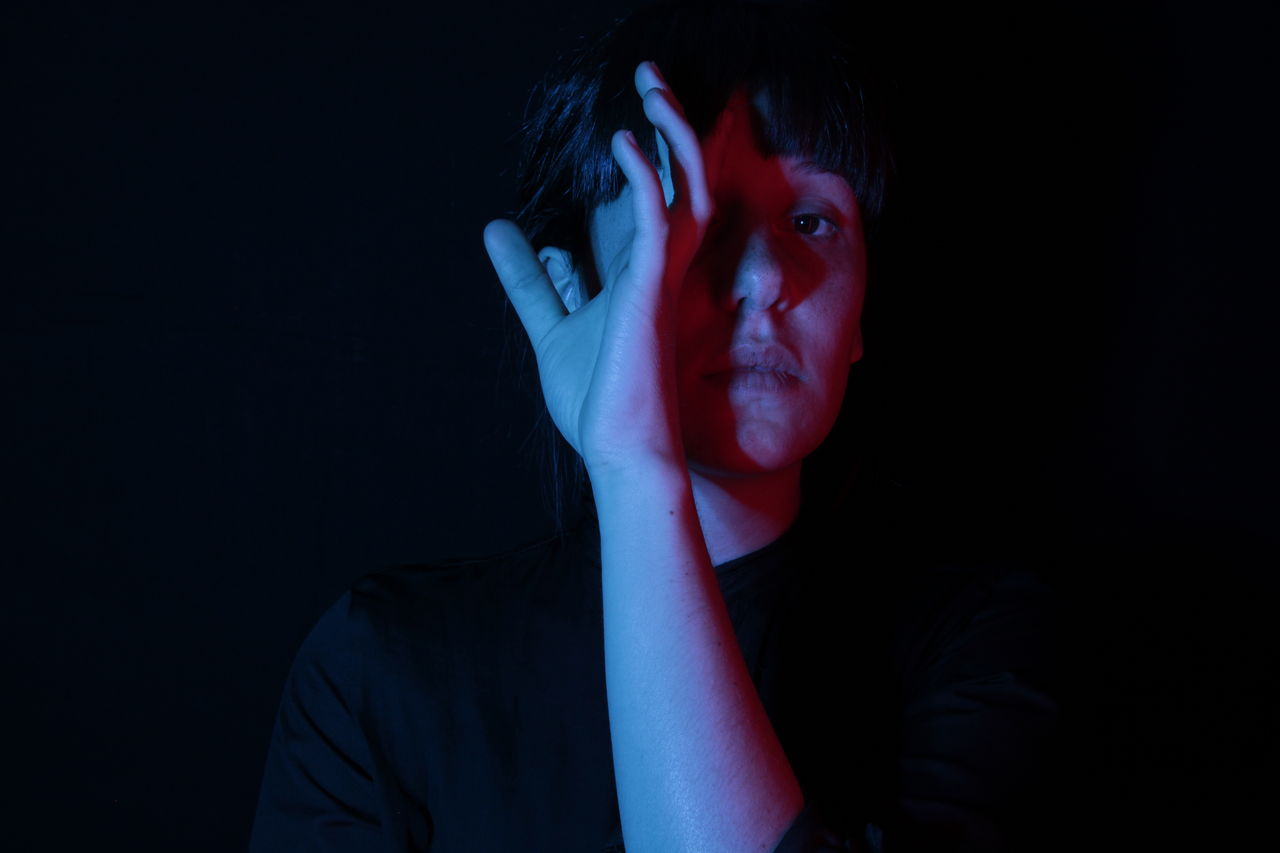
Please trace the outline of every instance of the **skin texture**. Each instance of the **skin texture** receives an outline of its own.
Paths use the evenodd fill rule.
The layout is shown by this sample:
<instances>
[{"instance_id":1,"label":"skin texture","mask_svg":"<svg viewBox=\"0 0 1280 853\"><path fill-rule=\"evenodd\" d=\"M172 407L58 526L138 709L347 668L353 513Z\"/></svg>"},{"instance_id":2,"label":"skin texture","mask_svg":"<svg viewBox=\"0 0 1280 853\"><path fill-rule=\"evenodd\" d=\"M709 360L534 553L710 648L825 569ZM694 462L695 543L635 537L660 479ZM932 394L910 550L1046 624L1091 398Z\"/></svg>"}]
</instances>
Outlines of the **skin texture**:
<instances>
[{"instance_id":1,"label":"skin texture","mask_svg":"<svg viewBox=\"0 0 1280 853\"><path fill-rule=\"evenodd\" d=\"M570 313L568 293L583 293L582 284L552 261L564 251L553 250L545 270L517 225L504 219L490 222L484 232L485 245L499 277L533 345L549 414L566 440L583 458L589 471L623 468L655 459L684 465L683 441L679 425L675 381L674 297L711 217L712 210L698 142L666 89L650 84L658 78L651 63L637 69L637 90L642 92L645 115L665 130L679 167L669 173L675 195L668 205L661 180L628 132L616 131L611 140L612 151L630 186L634 231L630 246L603 271L601 292Z\"/></svg>"},{"instance_id":2,"label":"skin texture","mask_svg":"<svg viewBox=\"0 0 1280 853\"><path fill-rule=\"evenodd\" d=\"M764 157L753 140L752 121L768 121L768 105L761 97L752 102L739 90L700 147L704 157L714 151L720 159L706 170L715 182L710 191L716 212L678 291L675 326L678 415L698 512L713 562L717 565L765 545L788 527L798 513L800 462L826 438L839 414L850 365L862 356L860 320L866 285L865 245L858 207L852 190L842 176L806 167L802 157ZM786 348L799 364L798 382L785 388L729 387L712 377L732 347L771 345ZM617 199L594 210L590 218L592 249L601 278L632 249L635 227L632 192L627 185ZM552 247L542 255L565 264ZM667 187L666 169L658 170Z\"/></svg>"},{"instance_id":3,"label":"skin texture","mask_svg":"<svg viewBox=\"0 0 1280 853\"><path fill-rule=\"evenodd\" d=\"M567 441L582 454L590 476L600 524L605 672L618 801L627 848L633 852L773 850L803 806L803 794L751 681L715 578L714 565L772 542L796 518L801 460L826 436L838 411L849 364L861 355L858 321L865 278L856 208L833 178L802 179L798 163L760 158L749 135L752 106L737 98L704 141L696 138L653 63L641 63L634 80L659 140L661 175L621 131L612 137L612 150L628 181L627 193L592 216L591 231L603 290L588 302L559 249L548 247L539 259L515 224L497 219L485 228L485 246L534 347L549 411ZM728 348L769 344L787 351L796 377L785 388L717 385L707 375L727 367ZM836 228L804 218L811 213L829 217Z\"/></svg>"}]
</instances>

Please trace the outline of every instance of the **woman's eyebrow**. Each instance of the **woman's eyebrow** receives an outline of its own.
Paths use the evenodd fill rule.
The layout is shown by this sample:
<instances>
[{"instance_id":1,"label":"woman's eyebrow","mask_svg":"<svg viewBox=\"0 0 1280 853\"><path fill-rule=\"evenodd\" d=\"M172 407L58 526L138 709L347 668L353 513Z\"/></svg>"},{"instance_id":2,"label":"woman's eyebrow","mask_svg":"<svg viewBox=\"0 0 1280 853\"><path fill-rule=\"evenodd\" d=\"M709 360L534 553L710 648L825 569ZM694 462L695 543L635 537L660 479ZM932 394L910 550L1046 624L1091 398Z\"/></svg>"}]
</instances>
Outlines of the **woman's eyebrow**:
<instances>
[{"instance_id":1,"label":"woman's eyebrow","mask_svg":"<svg viewBox=\"0 0 1280 853\"><path fill-rule=\"evenodd\" d=\"M854 197L854 193L847 180L841 173L826 167L813 160L800 160L795 163L795 172L800 175L811 176L821 179L829 179L820 181L818 186L827 187L834 187L835 191L847 196L851 201Z\"/></svg>"},{"instance_id":2,"label":"woman's eyebrow","mask_svg":"<svg viewBox=\"0 0 1280 853\"><path fill-rule=\"evenodd\" d=\"M841 177L839 173L824 166L816 161L810 160L801 160L795 165L798 171L809 174L826 174Z\"/></svg>"}]
</instances>

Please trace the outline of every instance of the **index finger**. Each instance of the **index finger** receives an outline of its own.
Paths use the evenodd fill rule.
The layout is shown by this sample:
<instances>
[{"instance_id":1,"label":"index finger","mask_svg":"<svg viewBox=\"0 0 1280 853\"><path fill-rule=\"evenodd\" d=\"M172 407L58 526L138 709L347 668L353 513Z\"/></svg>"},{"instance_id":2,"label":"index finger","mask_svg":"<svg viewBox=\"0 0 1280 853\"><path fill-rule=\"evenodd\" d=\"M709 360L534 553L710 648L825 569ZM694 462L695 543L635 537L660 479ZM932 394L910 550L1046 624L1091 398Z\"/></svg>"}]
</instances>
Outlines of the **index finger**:
<instances>
[{"instance_id":1,"label":"index finger","mask_svg":"<svg viewBox=\"0 0 1280 853\"><path fill-rule=\"evenodd\" d=\"M708 134L702 161L705 181L709 192L714 193L714 188L718 186L720 175L725 157L728 142L734 131L734 126L740 114L732 98L727 108L723 110L715 125Z\"/></svg>"}]
</instances>

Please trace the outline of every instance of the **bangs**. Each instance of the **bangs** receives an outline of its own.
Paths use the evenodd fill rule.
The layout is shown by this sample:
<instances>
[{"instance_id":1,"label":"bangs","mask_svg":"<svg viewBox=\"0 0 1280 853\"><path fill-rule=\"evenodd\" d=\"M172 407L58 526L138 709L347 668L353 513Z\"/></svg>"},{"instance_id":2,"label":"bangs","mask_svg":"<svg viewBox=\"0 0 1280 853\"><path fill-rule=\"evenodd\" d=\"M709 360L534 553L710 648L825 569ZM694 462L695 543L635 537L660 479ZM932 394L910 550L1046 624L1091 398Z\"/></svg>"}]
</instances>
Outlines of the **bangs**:
<instances>
[{"instance_id":1,"label":"bangs","mask_svg":"<svg viewBox=\"0 0 1280 853\"><path fill-rule=\"evenodd\" d=\"M894 166L879 75L886 65L875 52L879 32L873 7L820 0L785 4L715 0L667 0L640 8L565 56L534 89L526 109L517 182L521 205L514 217L533 245L556 245L570 250L592 293L599 285L589 258L588 212L617 198L627 181L612 154L609 140L618 129L631 129L652 165L660 162L655 136L634 86L635 67L644 60L656 61L700 139L706 137L735 92L742 88L750 99L762 95L772 120L755 122L756 144L764 156L796 156L844 178L855 196L867 240L873 240Z\"/></svg>"},{"instance_id":2,"label":"bangs","mask_svg":"<svg viewBox=\"0 0 1280 853\"><path fill-rule=\"evenodd\" d=\"M626 181L610 150L610 136L620 128L631 129L651 163L659 163L657 143L634 86L634 68L645 59L657 62L699 138L705 138L735 91L743 87L749 97L765 96L771 120L755 122L756 144L764 156L785 155L807 160L844 178L856 196L865 223L875 222L882 210L890 158L881 116L863 93L873 66L862 49L840 36L849 29L829 4L764 5L704 1L676 9L663 2L643 9L599 42L602 55L594 66L602 89L587 122L591 128L584 167L576 172L572 195L590 208L616 199Z\"/></svg>"},{"instance_id":3,"label":"bangs","mask_svg":"<svg viewBox=\"0 0 1280 853\"><path fill-rule=\"evenodd\" d=\"M525 110L517 178L520 207L513 217L533 247L554 245L570 252L575 273L581 273L589 299L600 291L588 231L589 212L617 198L626 182L609 146L614 132L631 129L652 165L660 163L656 139L633 83L636 66L647 59L656 62L671 86L696 134L704 140L735 93L743 89L750 100L762 99L769 121L754 121L757 146L764 156L791 156L843 177L856 197L868 245L873 244L894 166L880 75L893 66L878 51L884 32L875 22L882 13L874 5L836 0L770 4L721 0L666 0L639 8L561 58L533 90ZM544 411L540 423L549 477L548 505L560 525L565 511L578 507L595 514L586 468ZM533 399L542 399L527 335L508 310L509 330L524 356Z\"/></svg>"}]
</instances>

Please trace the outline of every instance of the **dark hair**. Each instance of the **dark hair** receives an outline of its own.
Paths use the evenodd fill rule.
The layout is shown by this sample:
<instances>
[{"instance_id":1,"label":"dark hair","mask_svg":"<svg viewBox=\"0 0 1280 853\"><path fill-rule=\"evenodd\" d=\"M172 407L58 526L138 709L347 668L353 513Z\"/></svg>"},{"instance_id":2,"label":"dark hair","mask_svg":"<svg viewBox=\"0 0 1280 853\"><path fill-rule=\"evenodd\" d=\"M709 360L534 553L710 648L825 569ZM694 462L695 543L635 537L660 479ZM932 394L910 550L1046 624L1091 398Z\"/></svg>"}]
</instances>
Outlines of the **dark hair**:
<instances>
[{"instance_id":1,"label":"dark hair","mask_svg":"<svg viewBox=\"0 0 1280 853\"><path fill-rule=\"evenodd\" d=\"M744 86L749 97L764 91L776 119L765 127L761 153L804 156L843 176L855 193L869 247L874 240L893 166L885 115L875 79L874 28L856 25L847 5L818 0L781 5L741 0L669 0L648 5L615 22L601 37L587 38L556 65L534 89L525 116L518 179L520 210L513 216L535 249L551 244L568 250L591 298L600 290L588 234L588 216L595 207L617 199L626 181L611 152L610 138L618 129L631 129L651 163L659 163L657 143L633 83L636 66L643 60L655 61L683 106L688 121L701 139L706 136L733 93ZM552 493L544 496L558 529L564 529L566 508L594 513L585 465L559 432L544 407L538 426ZM508 304L507 327L528 363L533 349Z\"/></svg>"}]
</instances>

